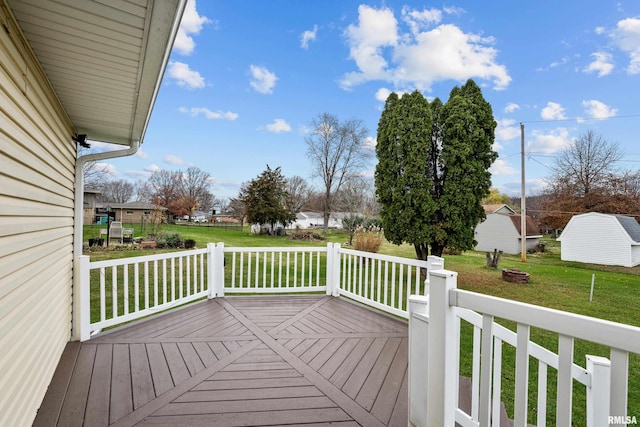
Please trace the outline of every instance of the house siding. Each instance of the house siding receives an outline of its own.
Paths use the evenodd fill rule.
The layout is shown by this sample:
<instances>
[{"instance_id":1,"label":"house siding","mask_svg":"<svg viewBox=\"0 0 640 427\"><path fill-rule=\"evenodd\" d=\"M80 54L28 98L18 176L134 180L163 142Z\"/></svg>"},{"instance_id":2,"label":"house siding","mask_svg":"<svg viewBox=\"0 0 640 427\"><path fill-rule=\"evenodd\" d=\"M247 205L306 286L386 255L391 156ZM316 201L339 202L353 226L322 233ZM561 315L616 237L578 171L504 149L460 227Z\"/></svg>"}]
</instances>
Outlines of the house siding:
<instances>
[{"instance_id":1,"label":"house siding","mask_svg":"<svg viewBox=\"0 0 640 427\"><path fill-rule=\"evenodd\" d=\"M632 266L631 243L630 239L617 220L612 216L599 214L574 216L558 240L561 242L561 260L608 265Z\"/></svg>"},{"instance_id":2,"label":"house siding","mask_svg":"<svg viewBox=\"0 0 640 427\"><path fill-rule=\"evenodd\" d=\"M484 222L480 223L476 228L475 239L478 243L475 248L476 251L488 251L492 252L495 249L501 250L505 253L510 254L516 254L520 252L519 235L513 225L510 218L506 215L494 214L489 214Z\"/></svg>"},{"instance_id":3,"label":"house siding","mask_svg":"<svg viewBox=\"0 0 640 427\"><path fill-rule=\"evenodd\" d=\"M70 338L72 289L74 190L74 169L76 148L71 139L73 129L41 69L4 1L0 0L0 19L8 27L0 32L0 119L0 250L0 373L0 426L31 425L65 346Z\"/></svg>"}]
</instances>

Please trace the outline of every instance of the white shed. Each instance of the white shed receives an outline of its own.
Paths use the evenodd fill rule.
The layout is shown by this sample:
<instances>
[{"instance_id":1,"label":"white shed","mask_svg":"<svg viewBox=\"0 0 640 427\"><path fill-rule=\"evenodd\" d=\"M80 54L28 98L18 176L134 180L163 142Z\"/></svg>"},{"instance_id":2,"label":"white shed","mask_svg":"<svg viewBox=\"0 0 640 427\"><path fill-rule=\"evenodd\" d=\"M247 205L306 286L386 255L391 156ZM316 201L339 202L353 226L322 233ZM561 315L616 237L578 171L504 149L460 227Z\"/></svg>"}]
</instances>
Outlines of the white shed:
<instances>
[{"instance_id":1,"label":"white shed","mask_svg":"<svg viewBox=\"0 0 640 427\"><path fill-rule=\"evenodd\" d=\"M507 254L517 254L521 252L521 214L488 213L485 220L477 225L475 231L475 238L477 242L475 249L477 251L487 251L491 252L496 249ZM531 217L526 216L526 246L527 250L532 249L540 243L540 234L538 228Z\"/></svg>"},{"instance_id":2,"label":"white shed","mask_svg":"<svg viewBox=\"0 0 640 427\"><path fill-rule=\"evenodd\" d=\"M567 261L573 261L598 264L632 267L640 264L640 224L632 217L592 212L573 216L557 240L561 242L561 259Z\"/></svg>"}]
</instances>

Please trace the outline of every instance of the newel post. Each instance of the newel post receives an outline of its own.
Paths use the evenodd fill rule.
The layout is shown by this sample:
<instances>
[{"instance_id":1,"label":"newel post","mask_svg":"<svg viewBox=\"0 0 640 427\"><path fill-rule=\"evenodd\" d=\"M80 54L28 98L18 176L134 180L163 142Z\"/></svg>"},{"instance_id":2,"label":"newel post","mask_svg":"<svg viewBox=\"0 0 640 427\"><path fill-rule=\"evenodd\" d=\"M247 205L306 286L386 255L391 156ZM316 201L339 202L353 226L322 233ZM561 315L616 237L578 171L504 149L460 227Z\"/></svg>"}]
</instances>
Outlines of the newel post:
<instances>
[{"instance_id":1,"label":"newel post","mask_svg":"<svg viewBox=\"0 0 640 427\"><path fill-rule=\"evenodd\" d=\"M430 279L430 275L431 271L444 269L444 258L433 255L429 255L427 258L427 270L425 282L425 286L424 295L429 295Z\"/></svg>"},{"instance_id":2,"label":"newel post","mask_svg":"<svg viewBox=\"0 0 640 427\"><path fill-rule=\"evenodd\" d=\"M327 243L327 258L326 281L326 295L339 296L340 294L340 250L341 246L340 243Z\"/></svg>"},{"instance_id":3,"label":"newel post","mask_svg":"<svg viewBox=\"0 0 640 427\"><path fill-rule=\"evenodd\" d=\"M209 293L208 298L224 297L224 270L225 266L224 249L224 243L221 242L217 244L209 243L207 247L209 251L209 255L208 276L210 280Z\"/></svg>"},{"instance_id":4,"label":"newel post","mask_svg":"<svg viewBox=\"0 0 640 427\"><path fill-rule=\"evenodd\" d=\"M425 426L427 423L427 406L428 398L427 394L428 376L427 368L428 360L426 357L428 348L429 318L429 296L411 295L409 298L409 334L408 338L409 344L408 379L408 413L409 425L416 426Z\"/></svg>"},{"instance_id":5,"label":"newel post","mask_svg":"<svg viewBox=\"0 0 640 427\"><path fill-rule=\"evenodd\" d=\"M74 289L75 309L73 315L73 340L87 341L90 337L90 256L82 255L76 258L75 265L76 273L74 276L75 280Z\"/></svg>"},{"instance_id":6,"label":"newel post","mask_svg":"<svg viewBox=\"0 0 640 427\"><path fill-rule=\"evenodd\" d=\"M600 356L586 355L586 369L591 375L591 383L587 390L587 427L605 426L609 425L608 417L611 413L610 406L611 363L609 359Z\"/></svg>"},{"instance_id":7,"label":"newel post","mask_svg":"<svg viewBox=\"0 0 640 427\"><path fill-rule=\"evenodd\" d=\"M456 393L458 380L456 359L457 353L456 349L459 344L455 338L458 336L456 329L456 317L453 309L450 305L450 295L457 285L457 273L445 270L435 270L430 273L429 330L427 356L428 354L428 377L427 426L432 427L438 426L453 427L455 420Z\"/></svg>"},{"instance_id":8,"label":"newel post","mask_svg":"<svg viewBox=\"0 0 640 427\"><path fill-rule=\"evenodd\" d=\"M215 280L216 262L215 258L216 256L216 245L213 243L207 243L207 264L206 269L207 273L208 295L209 299L215 298L216 294L216 284Z\"/></svg>"}]
</instances>

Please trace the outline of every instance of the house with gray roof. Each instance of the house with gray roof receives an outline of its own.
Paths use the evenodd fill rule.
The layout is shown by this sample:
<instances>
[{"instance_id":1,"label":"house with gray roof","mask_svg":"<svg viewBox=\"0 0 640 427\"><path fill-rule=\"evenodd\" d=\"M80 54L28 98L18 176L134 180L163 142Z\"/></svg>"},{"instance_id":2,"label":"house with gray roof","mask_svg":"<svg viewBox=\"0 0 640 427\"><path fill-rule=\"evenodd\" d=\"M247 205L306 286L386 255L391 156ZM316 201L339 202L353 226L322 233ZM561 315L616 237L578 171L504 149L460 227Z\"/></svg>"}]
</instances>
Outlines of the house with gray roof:
<instances>
[{"instance_id":1,"label":"house with gray roof","mask_svg":"<svg viewBox=\"0 0 640 427\"><path fill-rule=\"evenodd\" d=\"M586 263L632 267L640 264L640 225L633 217L591 212L573 216L557 240L561 242L561 259L567 261L574 261Z\"/></svg>"}]
</instances>

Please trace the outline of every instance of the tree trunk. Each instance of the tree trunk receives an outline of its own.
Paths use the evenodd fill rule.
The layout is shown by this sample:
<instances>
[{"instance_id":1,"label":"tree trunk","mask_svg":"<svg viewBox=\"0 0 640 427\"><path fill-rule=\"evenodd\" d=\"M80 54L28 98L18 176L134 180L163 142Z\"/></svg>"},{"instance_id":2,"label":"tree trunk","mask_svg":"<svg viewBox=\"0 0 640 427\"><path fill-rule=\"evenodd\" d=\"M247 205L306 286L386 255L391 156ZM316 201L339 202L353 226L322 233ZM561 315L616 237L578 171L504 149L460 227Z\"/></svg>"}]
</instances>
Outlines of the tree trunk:
<instances>
[{"instance_id":1,"label":"tree trunk","mask_svg":"<svg viewBox=\"0 0 640 427\"><path fill-rule=\"evenodd\" d=\"M431 249L432 255L440 257L442 256L444 249L444 245L433 243L431 245Z\"/></svg>"},{"instance_id":2,"label":"tree trunk","mask_svg":"<svg viewBox=\"0 0 640 427\"><path fill-rule=\"evenodd\" d=\"M429 254L429 248L428 244L424 243L420 243L422 244L414 244L414 247L416 254L418 260L426 261ZM427 272L425 268L421 268L420 274L422 279L425 280L427 277Z\"/></svg>"}]
</instances>

